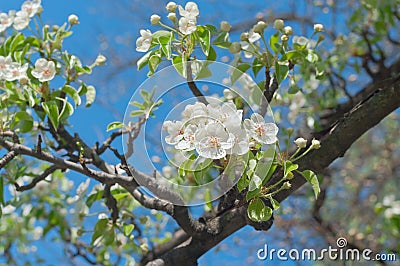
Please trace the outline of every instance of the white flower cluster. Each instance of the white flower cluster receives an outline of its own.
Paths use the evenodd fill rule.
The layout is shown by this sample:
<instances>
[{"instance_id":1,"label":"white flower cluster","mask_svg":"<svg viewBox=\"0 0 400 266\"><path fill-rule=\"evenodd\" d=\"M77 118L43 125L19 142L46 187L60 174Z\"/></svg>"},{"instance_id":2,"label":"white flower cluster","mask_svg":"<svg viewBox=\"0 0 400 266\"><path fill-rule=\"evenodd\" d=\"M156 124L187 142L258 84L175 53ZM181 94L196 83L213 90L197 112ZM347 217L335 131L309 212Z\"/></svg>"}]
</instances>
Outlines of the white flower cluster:
<instances>
[{"instance_id":1,"label":"white flower cluster","mask_svg":"<svg viewBox=\"0 0 400 266\"><path fill-rule=\"evenodd\" d=\"M22 83L26 83L28 80L27 74L28 64L26 63L22 65L17 62L13 62L11 56L3 57L5 56L0 56L0 80L14 81L18 80ZM43 58L39 58L35 63L35 68L32 70L31 74L41 82L49 81L53 79L56 73L55 67L55 63L52 61L48 61Z\"/></svg>"},{"instance_id":2,"label":"white flower cluster","mask_svg":"<svg viewBox=\"0 0 400 266\"><path fill-rule=\"evenodd\" d=\"M266 123L263 117L257 113L253 113L250 119L246 119L242 121L243 110L238 110L233 102L227 102L220 105L212 104L195 103L194 105L187 105L182 113L182 121L165 121L163 127L169 134L165 139L166 143L174 146L177 150L190 151L195 150L202 157L214 159L219 159L224 157L228 154L242 155L247 153L250 149L258 144L274 144L277 140L278 127L273 123Z\"/></svg>"},{"instance_id":3,"label":"white flower cluster","mask_svg":"<svg viewBox=\"0 0 400 266\"><path fill-rule=\"evenodd\" d=\"M199 10L197 4L193 2L188 2L184 8L174 2L169 2L165 8L170 12L167 17L175 24L177 20L176 13L175 13L177 8L181 17L178 23L178 27L180 32L185 35L189 35L197 30L197 17L199 14ZM137 39L136 44L136 51L141 52L146 52L150 49L152 42L152 34L150 30L145 30L141 29L140 32L141 36ZM155 25L160 23L161 18L158 14L153 14L150 18L151 25ZM160 25L165 26L164 23Z\"/></svg>"},{"instance_id":4,"label":"white flower cluster","mask_svg":"<svg viewBox=\"0 0 400 266\"><path fill-rule=\"evenodd\" d=\"M0 33L3 32L13 25L15 30L21 30L25 29L28 25L31 18L41 11L41 0L29 0L24 2L21 6L21 10L19 11L11 10L7 13L0 13Z\"/></svg>"}]
</instances>

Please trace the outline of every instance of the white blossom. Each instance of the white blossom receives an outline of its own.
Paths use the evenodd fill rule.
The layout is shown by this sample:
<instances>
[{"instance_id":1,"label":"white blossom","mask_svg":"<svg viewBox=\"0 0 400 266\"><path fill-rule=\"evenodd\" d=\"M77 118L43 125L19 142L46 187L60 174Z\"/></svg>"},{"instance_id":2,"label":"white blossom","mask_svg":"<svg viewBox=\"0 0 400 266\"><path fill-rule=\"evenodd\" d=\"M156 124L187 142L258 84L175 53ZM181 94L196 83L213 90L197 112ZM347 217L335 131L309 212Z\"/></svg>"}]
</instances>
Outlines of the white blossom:
<instances>
[{"instance_id":1,"label":"white blossom","mask_svg":"<svg viewBox=\"0 0 400 266\"><path fill-rule=\"evenodd\" d=\"M284 21L281 19L276 19L274 22L274 23L273 27L278 30L282 30L284 27Z\"/></svg>"},{"instance_id":2,"label":"white blossom","mask_svg":"<svg viewBox=\"0 0 400 266\"><path fill-rule=\"evenodd\" d=\"M245 154L248 152L250 147L249 142L249 138L247 132L242 128L240 128L234 132L232 132L234 137L233 144L234 142L234 144L231 150L228 150L228 154L232 154L241 155Z\"/></svg>"},{"instance_id":3,"label":"white blossom","mask_svg":"<svg viewBox=\"0 0 400 266\"><path fill-rule=\"evenodd\" d=\"M149 49L151 45L152 41L152 34L150 30L140 30L141 37L138 38L136 42L136 51L141 52L147 52Z\"/></svg>"},{"instance_id":4,"label":"white blossom","mask_svg":"<svg viewBox=\"0 0 400 266\"><path fill-rule=\"evenodd\" d=\"M30 20L29 14L25 11L22 10L17 12L13 22L13 26L15 30L22 30L26 28L29 24Z\"/></svg>"},{"instance_id":5,"label":"white blossom","mask_svg":"<svg viewBox=\"0 0 400 266\"><path fill-rule=\"evenodd\" d=\"M257 34L253 29L249 31L248 39L250 43L253 43L257 41L261 38L261 36L258 32Z\"/></svg>"},{"instance_id":6,"label":"white blossom","mask_svg":"<svg viewBox=\"0 0 400 266\"><path fill-rule=\"evenodd\" d=\"M82 196L86 193L90 183L90 179L89 178L85 180L87 181L81 183L78 187L76 191L76 193L78 196Z\"/></svg>"},{"instance_id":7,"label":"white blossom","mask_svg":"<svg viewBox=\"0 0 400 266\"><path fill-rule=\"evenodd\" d=\"M4 31L9 27L12 25L14 19L15 13L15 12L16 11L12 10L7 13L9 14L5 13L0 13L0 33Z\"/></svg>"},{"instance_id":8,"label":"white blossom","mask_svg":"<svg viewBox=\"0 0 400 266\"><path fill-rule=\"evenodd\" d=\"M195 137L196 141L195 142L196 150L200 156L207 158L214 159L219 159L225 157L227 153L227 150L232 148L234 143L233 140L233 135L228 133L220 123L212 123L207 125L203 128L201 128L196 132Z\"/></svg>"},{"instance_id":9,"label":"white blossom","mask_svg":"<svg viewBox=\"0 0 400 266\"><path fill-rule=\"evenodd\" d=\"M182 121L174 121L176 122L170 121L165 121L163 125L163 127L169 134L165 139L166 143L172 145L176 145L184 136L183 137L184 131L184 125Z\"/></svg>"},{"instance_id":10,"label":"white blossom","mask_svg":"<svg viewBox=\"0 0 400 266\"><path fill-rule=\"evenodd\" d=\"M186 35L188 35L196 31L197 30L196 23L197 23L196 18L192 17L181 17L179 21L179 28L180 32Z\"/></svg>"},{"instance_id":11,"label":"white blossom","mask_svg":"<svg viewBox=\"0 0 400 266\"><path fill-rule=\"evenodd\" d=\"M246 119L243 123L246 130L250 137L251 137L258 142L262 144L272 144L276 142L277 140L276 136L278 132L278 127L273 123L265 123L265 120L260 114L254 113L251 115L251 119Z\"/></svg>"},{"instance_id":12,"label":"white blossom","mask_svg":"<svg viewBox=\"0 0 400 266\"><path fill-rule=\"evenodd\" d=\"M11 56L3 57L5 56L0 56L0 79L3 79L7 73L9 68L12 63L12 61Z\"/></svg>"},{"instance_id":13,"label":"white blossom","mask_svg":"<svg viewBox=\"0 0 400 266\"><path fill-rule=\"evenodd\" d=\"M27 13L29 17L33 17L34 15L38 13L41 8L41 0L33 0L31 1L26 1L22 4L21 9L21 10L26 12Z\"/></svg>"},{"instance_id":14,"label":"white blossom","mask_svg":"<svg viewBox=\"0 0 400 266\"><path fill-rule=\"evenodd\" d=\"M18 80L27 79L27 75L26 72L28 68L28 64L27 63L21 66L20 64L16 62L13 62L9 65L7 73L4 75L4 79L8 81L13 81Z\"/></svg>"},{"instance_id":15,"label":"white blossom","mask_svg":"<svg viewBox=\"0 0 400 266\"><path fill-rule=\"evenodd\" d=\"M217 122L222 123L228 132L232 132L237 130L241 127L242 115L242 110L238 110L233 102L226 102L228 103L223 103L222 106L217 106L209 104L207 107L209 116L213 119L217 120Z\"/></svg>"},{"instance_id":16,"label":"white blossom","mask_svg":"<svg viewBox=\"0 0 400 266\"><path fill-rule=\"evenodd\" d=\"M183 131L183 137L175 146L176 149L188 151L196 149L195 148L195 134L197 130L197 126L193 125L188 125Z\"/></svg>"},{"instance_id":17,"label":"white blossom","mask_svg":"<svg viewBox=\"0 0 400 266\"><path fill-rule=\"evenodd\" d=\"M179 5L178 7L179 11L179 14L184 17L189 18L194 18L198 16L199 14L199 10L197 4L193 2L189 2L185 5L185 9L183 9L183 7Z\"/></svg>"},{"instance_id":18,"label":"white blossom","mask_svg":"<svg viewBox=\"0 0 400 266\"><path fill-rule=\"evenodd\" d=\"M55 67L55 63L53 61L49 61L43 58L39 58L35 63L35 67L32 71L31 74L41 82L49 81L53 79L56 73Z\"/></svg>"}]
</instances>

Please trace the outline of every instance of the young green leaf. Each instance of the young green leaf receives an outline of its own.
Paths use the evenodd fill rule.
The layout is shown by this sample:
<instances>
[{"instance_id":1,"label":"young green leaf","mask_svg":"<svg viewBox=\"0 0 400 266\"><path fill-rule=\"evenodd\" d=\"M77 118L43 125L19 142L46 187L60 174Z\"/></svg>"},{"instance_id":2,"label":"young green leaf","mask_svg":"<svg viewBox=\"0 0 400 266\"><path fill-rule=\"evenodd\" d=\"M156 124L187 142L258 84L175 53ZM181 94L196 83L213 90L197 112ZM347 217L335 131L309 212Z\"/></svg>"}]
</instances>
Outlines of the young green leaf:
<instances>
[{"instance_id":1,"label":"young green leaf","mask_svg":"<svg viewBox=\"0 0 400 266\"><path fill-rule=\"evenodd\" d=\"M53 127L57 130L59 122L59 109L57 105L54 101L49 101L47 102L43 102L42 105L43 109L49 118L51 123L52 123Z\"/></svg>"},{"instance_id":2,"label":"young green leaf","mask_svg":"<svg viewBox=\"0 0 400 266\"><path fill-rule=\"evenodd\" d=\"M65 85L62 89L62 91L68 94L73 100L75 104L75 106L79 106L81 103L81 99L78 92L73 87L69 85Z\"/></svg>"},{"instance_id":3,"label":"young green leaf","mask_svg":"<svg viewBox=\"0 0 400 266\"><path fill-rule=\"evenodd\" d=\"M248 217L252 220L256 222L261 222L268 221L271 217L273 212L271 208L267 206L266 207L264 203L260 198L256 198L250 202L247 212L248 212Z\"/></svg>"},{"instance_id":4,"label":"young green leaf","mask_svg":"<svg viewBox=\"0 0 400 266\"><path fill-rule=\"evenodd\" d=\"M14 117L15 121L15 126L17 126L20 130L22 133L26 133L32 130L33 126L33 120L32 116L28 113L24 111L20 111L16 113Z\"/></svg>"},{"instance_id":5,"label":"young green leaf","mask_svg":"<svg viewBox=\"0 0 400 266\"><path fill-rule=\"evenodd\" d=\"M310 170L306 170L302 172L301 171L302 176L310 183L313 189L315 196L315 198L317 198L320 192L320 190L318 178L316 174L312 171Z\"/></svg>"},{"instance_id":6,"label":"young green leaf","mask_svg":"<svg viewBox=\"0 0 400 266\"><path fill-rule=\"evenodd\" d=\"M275 72L278 83L279 84L286 78L289 72L289 67L287 63L276 62L275 65Z\"/></svg>"},{"instance_id":7,"label":"young green leaf","mask_svg":"<svg viewBox=\"0 0 400 266\"><path fill-rule=\"evenodd\" d=\"M197 30L196 33L202 50L205 55L208 56L210 48L210 38L211 34L207 27L203 26L197 26Z\"/></svg>"},{"instance_id":8,"label":"young green leaf","mask_svg":"<svg viewBox=\"0 0 400 266\"><path fill-rule=\"evenodd\" d=\"M113 130L118 129L123 127L125 125L121 122L117 121L113 122L111 122L111 123L107 125L107 132Z\"/></svg>"},{"instance_id":9,"label":"young green leaf","mask_svg":"<svg viewBox=\"0 0 400 266\"><path fill-rule=\"evenodd\" d=\"M134 225L132 224L124 224L123 227L124 234L125 236L129 236L133 230L134 229Z\"/></svg>"}]
</instances>

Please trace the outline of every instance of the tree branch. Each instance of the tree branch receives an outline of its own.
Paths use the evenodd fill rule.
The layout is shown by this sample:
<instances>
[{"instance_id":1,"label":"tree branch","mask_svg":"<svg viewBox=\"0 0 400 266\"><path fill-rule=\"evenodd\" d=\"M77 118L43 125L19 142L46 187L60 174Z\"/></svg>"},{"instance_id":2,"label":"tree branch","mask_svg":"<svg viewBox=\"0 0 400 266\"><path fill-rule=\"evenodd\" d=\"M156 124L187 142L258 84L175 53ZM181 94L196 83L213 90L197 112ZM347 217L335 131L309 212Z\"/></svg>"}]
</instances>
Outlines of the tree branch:
<instances>
[{"instance_id":1,"label":"tree branch","mask_svg":"<svg viewBox=\"0 0 400 266\"><path fill-rule=\"evenodd\" d=\"M53 165L48 168L40 175L34 178L30 184L21 186L16 183L14 184L16 188L17 191L22 192L20 191L25 191L33 188L41 181L42 181L48 176L53 173L58 169L60 169L60 168L54 165Z\"/></svg>"}]
</instances>

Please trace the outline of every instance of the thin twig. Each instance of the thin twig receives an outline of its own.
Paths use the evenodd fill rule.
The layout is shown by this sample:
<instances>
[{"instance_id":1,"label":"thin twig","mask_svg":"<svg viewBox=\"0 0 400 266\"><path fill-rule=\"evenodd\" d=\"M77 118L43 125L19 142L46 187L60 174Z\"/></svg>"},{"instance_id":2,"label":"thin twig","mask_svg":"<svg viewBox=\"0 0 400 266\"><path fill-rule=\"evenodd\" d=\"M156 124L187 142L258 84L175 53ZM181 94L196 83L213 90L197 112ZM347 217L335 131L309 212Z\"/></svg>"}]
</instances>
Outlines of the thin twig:
<instances>
[{"instance_id":1,"label":"thin twig","mask_svg":"<svg viewBox=\"0 0 400 266\"><path fill-rule=\"evenodd\" d=\"M16 190L22 192L20 191L25 191L33 188L41 181L42 181L48 176L53 173L58 169L60 169L60 168L54 165L53 165L48 168L40 175L34 178L30 184L22 186L18 185L18 183L15 183Z\"/></svg>"}]
</instances>

